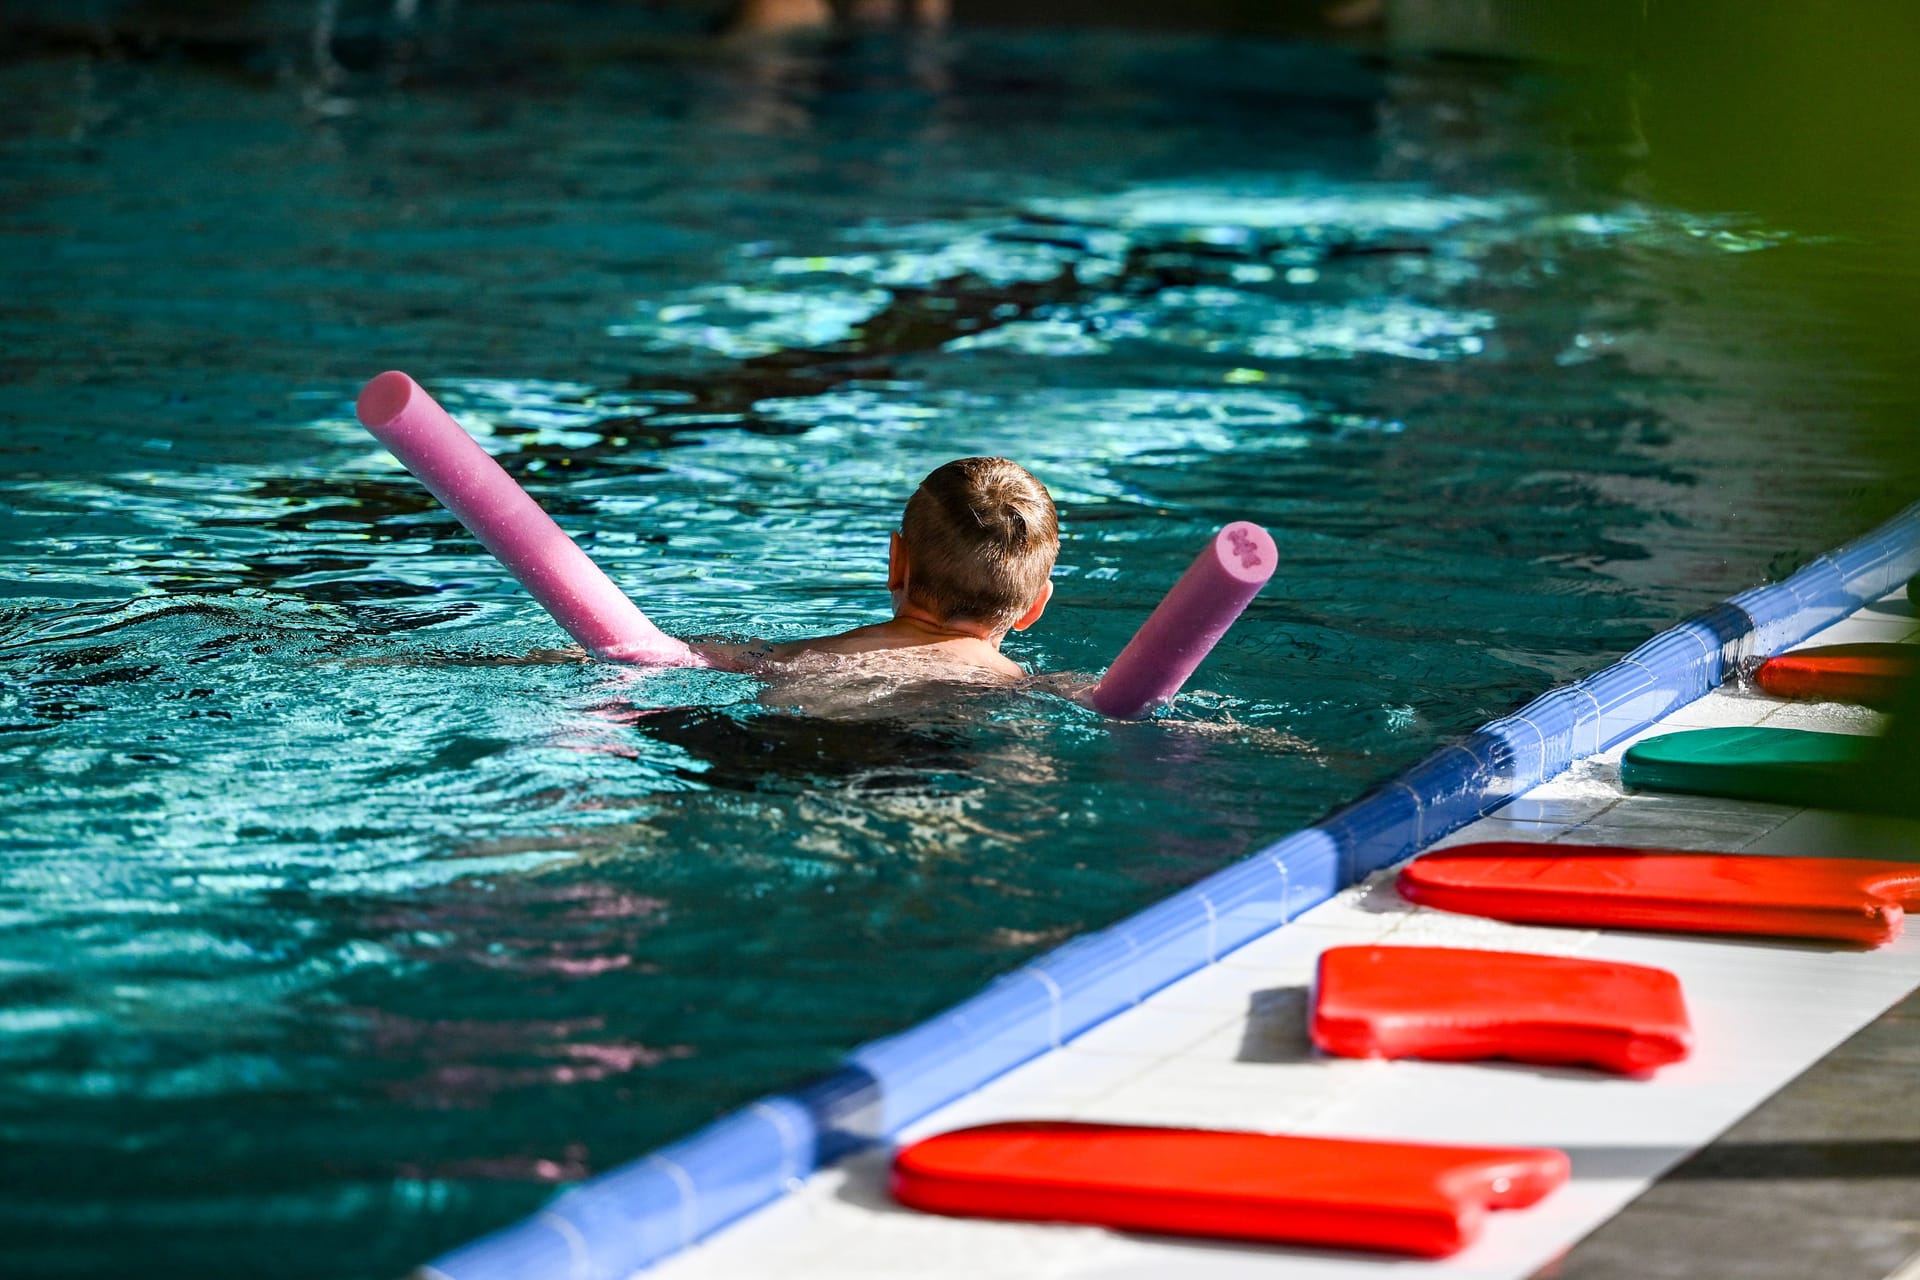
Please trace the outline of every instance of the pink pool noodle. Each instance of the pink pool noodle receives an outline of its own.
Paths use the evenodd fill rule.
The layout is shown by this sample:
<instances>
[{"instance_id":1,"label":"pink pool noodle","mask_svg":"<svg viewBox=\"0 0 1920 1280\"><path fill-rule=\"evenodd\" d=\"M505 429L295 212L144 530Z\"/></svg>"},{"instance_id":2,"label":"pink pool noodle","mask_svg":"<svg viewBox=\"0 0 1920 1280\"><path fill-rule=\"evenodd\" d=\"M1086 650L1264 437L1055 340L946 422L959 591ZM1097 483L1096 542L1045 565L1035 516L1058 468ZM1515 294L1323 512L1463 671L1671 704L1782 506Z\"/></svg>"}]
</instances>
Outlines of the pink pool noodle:
<instances>
[{"instance_id":1,"label":"pink pool noodle","mask_svg":"<svg viewBox=\"0 0 1920 1280\"><path fill-rule=\"evenodd\" d=\"M705 666L688 645L661 632L443 408L406 373L391 370L372 379L357 397L356 412L361 423L472 532L564 629L590 653L601 659L651 665Z\"/></svg>"},{"instance_id":2,"label":"pink pool noodle","mask_svg":"<svg viewBox=\"0 0 1920 1280\"><path fill-rule=\"evenodd\" d=\"M1087 697L1088 704L1105 716L1134 718L1173 697L1277 568L1277 550L1269 533L1250 522L1233 522L1220 530L1145 622Z\"/></svg>"}]
</instances>

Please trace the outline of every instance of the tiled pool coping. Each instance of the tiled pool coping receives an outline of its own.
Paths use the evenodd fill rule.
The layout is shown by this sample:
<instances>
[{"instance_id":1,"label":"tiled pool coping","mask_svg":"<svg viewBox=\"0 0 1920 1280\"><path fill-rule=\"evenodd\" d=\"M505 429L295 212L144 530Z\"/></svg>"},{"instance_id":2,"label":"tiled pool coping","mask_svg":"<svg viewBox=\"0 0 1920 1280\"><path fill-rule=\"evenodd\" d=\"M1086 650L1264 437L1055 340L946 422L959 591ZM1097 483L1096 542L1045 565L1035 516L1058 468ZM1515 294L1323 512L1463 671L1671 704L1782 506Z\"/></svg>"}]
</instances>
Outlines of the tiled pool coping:
<instances>
[{"instance_id":1,"label":"tiled pool coping","mask_svg":"<svg viewBox=\"0 0 1920 1280\"><path fill-rule=\"evenodd\" d=\"M683 1140L571 1189L534 1217L443 1255L420 1272L447 1280L620 1280L783 1194L811 1172L881 1139L1299 915L1353 882L1395 862L1718 686L1738 663L1794 644L1920 573L1920 503L1870 533L1812 562L1782 583L1749 590L1659 635L1600 673L1552 691L1438 751L1353 804L1114 926L1079 938L992 983L980 994L912 1029L853 1051L839 1070L803 1090L760 1100Z\"/></svg>"}]
</instances>

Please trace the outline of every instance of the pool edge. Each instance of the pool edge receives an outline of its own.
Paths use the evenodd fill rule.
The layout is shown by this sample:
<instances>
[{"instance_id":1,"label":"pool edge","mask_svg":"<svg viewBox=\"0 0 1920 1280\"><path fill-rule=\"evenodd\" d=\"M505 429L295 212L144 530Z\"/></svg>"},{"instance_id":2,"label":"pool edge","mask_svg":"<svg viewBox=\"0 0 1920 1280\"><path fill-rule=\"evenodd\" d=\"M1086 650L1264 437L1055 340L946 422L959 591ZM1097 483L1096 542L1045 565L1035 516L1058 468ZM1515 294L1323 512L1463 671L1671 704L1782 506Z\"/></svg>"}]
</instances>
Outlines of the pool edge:
<instances>
[{"instance_id":1,"label":"pool edge","mask_svg":"<svg viewBox=\"0 0 1920 1280\"><path fill-rule=\"evenodd\" d=\"M835 1072L793 1093L762 1098L681 1140L581 1183L532 1217L444 1254L414 1273L425 1280L616 1280L674 1254L786 1192L814 1171L877 1141L1285 923L1362 877L1396 862L1592 754L1598 753L1718 686L1741 663L1795 644L1920 573L1920 502L1865 535L1816 558L1782 582L1748 589L1661 632L1602 671L1557 688L1445 745L1340 809L1112 926L1079 937L990 983L982 992L916 1026L853 1050Z\"/></svg>"}]
</instances>

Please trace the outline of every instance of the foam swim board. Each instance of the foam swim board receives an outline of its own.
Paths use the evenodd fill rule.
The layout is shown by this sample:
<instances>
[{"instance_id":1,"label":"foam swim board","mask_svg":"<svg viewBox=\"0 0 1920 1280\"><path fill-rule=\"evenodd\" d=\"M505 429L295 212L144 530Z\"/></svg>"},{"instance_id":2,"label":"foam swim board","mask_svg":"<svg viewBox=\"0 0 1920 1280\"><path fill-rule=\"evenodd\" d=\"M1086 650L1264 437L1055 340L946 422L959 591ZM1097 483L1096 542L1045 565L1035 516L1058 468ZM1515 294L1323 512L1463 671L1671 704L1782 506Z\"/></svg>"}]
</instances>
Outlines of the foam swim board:
<instances>
[{"instance_id":1,"label":"foam swim board","mask_svg":"<svg viewBox=\"0 0 1920 1280\"><path fill-rule=\"evenodd\" d=\"M1630 747L1621 759L1620 782L1628 788L1703 795L1818 808L1845 806L1861 786L1860 773L1871 757L1874 740L1864 736L1762 726L1689 730L1650 737Z\"/></svg>"},{"instance_id":2,"label":"foam swim board","mask_svg":"<svg viewBox=\"0 0 1920 1280\"><path fill-rule=\"evenodd\" d=\"M895 1155L891 1187L901 1204L944 1215L1081 1223L1124 1230L1369 1250L1438 1257L1456 1252L1474 1239L1488 1210L1531 1206L1566 1180L1570 1164L1556 1150L1447 1146L1058 1121L997 1123L945 1133L907 1146Z\"/></svg>"},{"instance_id":3,"label":"foam swim board","mask_svg":"<svg viewBox=\"0 0 1920 1280\"><path fill-rule=\"evenodd\" d=\"M1571 848L1524 842L1488 842L1458 846L1420 856L1401 871L1396 884L1402 896L1420 905L1517 923L1805 938L1878 946L1900 935L1905 911L1920 905L1920 864L1875 860L1702 853L1614 846Z\"/></svg>"},{"instance_id":4,"label":"foam swim board","mask_svg":"<svg viewBox=\"0 0 1920 1280\"><path fill-rule=\"evenodd\" d=\"M1896 702L1906 682L1920 677L1920 645L1881 642L1832 645L1794 651L1768 659L1754 671L1754 684L1771 696L1790 699L1837 701L1877 707L1889 706Z\"/></svg>"},{"instance_id":5,"label":"foam swim board","mask_svg":"<svg viewBox=\"0 0 1920 1280\"><path fill-rule=\"evenodd\" d=\"M1315 1044L1325 1052L1353 1058L1419 1058L1455 1061L1495 1058L1545 1065L1584 1065L1624 1074L1643 1074L1687 1057L1693 1037L1678 978L1662 969L1624 963L1464 948L1374 945L1331 947L1320 956L1309 1031Z\"/></svg>"}]
</instances>

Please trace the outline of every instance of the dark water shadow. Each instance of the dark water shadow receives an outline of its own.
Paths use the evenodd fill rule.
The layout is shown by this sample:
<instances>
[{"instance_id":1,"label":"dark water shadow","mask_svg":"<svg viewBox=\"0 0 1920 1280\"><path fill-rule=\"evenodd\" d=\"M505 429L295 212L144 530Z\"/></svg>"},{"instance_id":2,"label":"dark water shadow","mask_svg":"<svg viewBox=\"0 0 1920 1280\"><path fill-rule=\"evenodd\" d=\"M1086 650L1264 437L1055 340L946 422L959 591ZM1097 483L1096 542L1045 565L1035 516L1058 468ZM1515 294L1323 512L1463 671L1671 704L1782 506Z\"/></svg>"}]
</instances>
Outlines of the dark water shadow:
<instances>
[{"instance_id":1,"label":"dark water shadow","mask_svg":"<svg viewBox=\"0 0 1920 1280\"><path fill-rule=\"evenodd\" d=\"M960 727L924 725L907 720L858 721L784 713L744 714L733 708L679 707L630 713L632 730L649 738L681 748L703 767L681 770L704 787L743 792L761 791L771 786L811 786L858 779L864 791L928 790L931 776L971 777L978 762L968 747L968 736Z\"/></svg>"}]
</instances>

